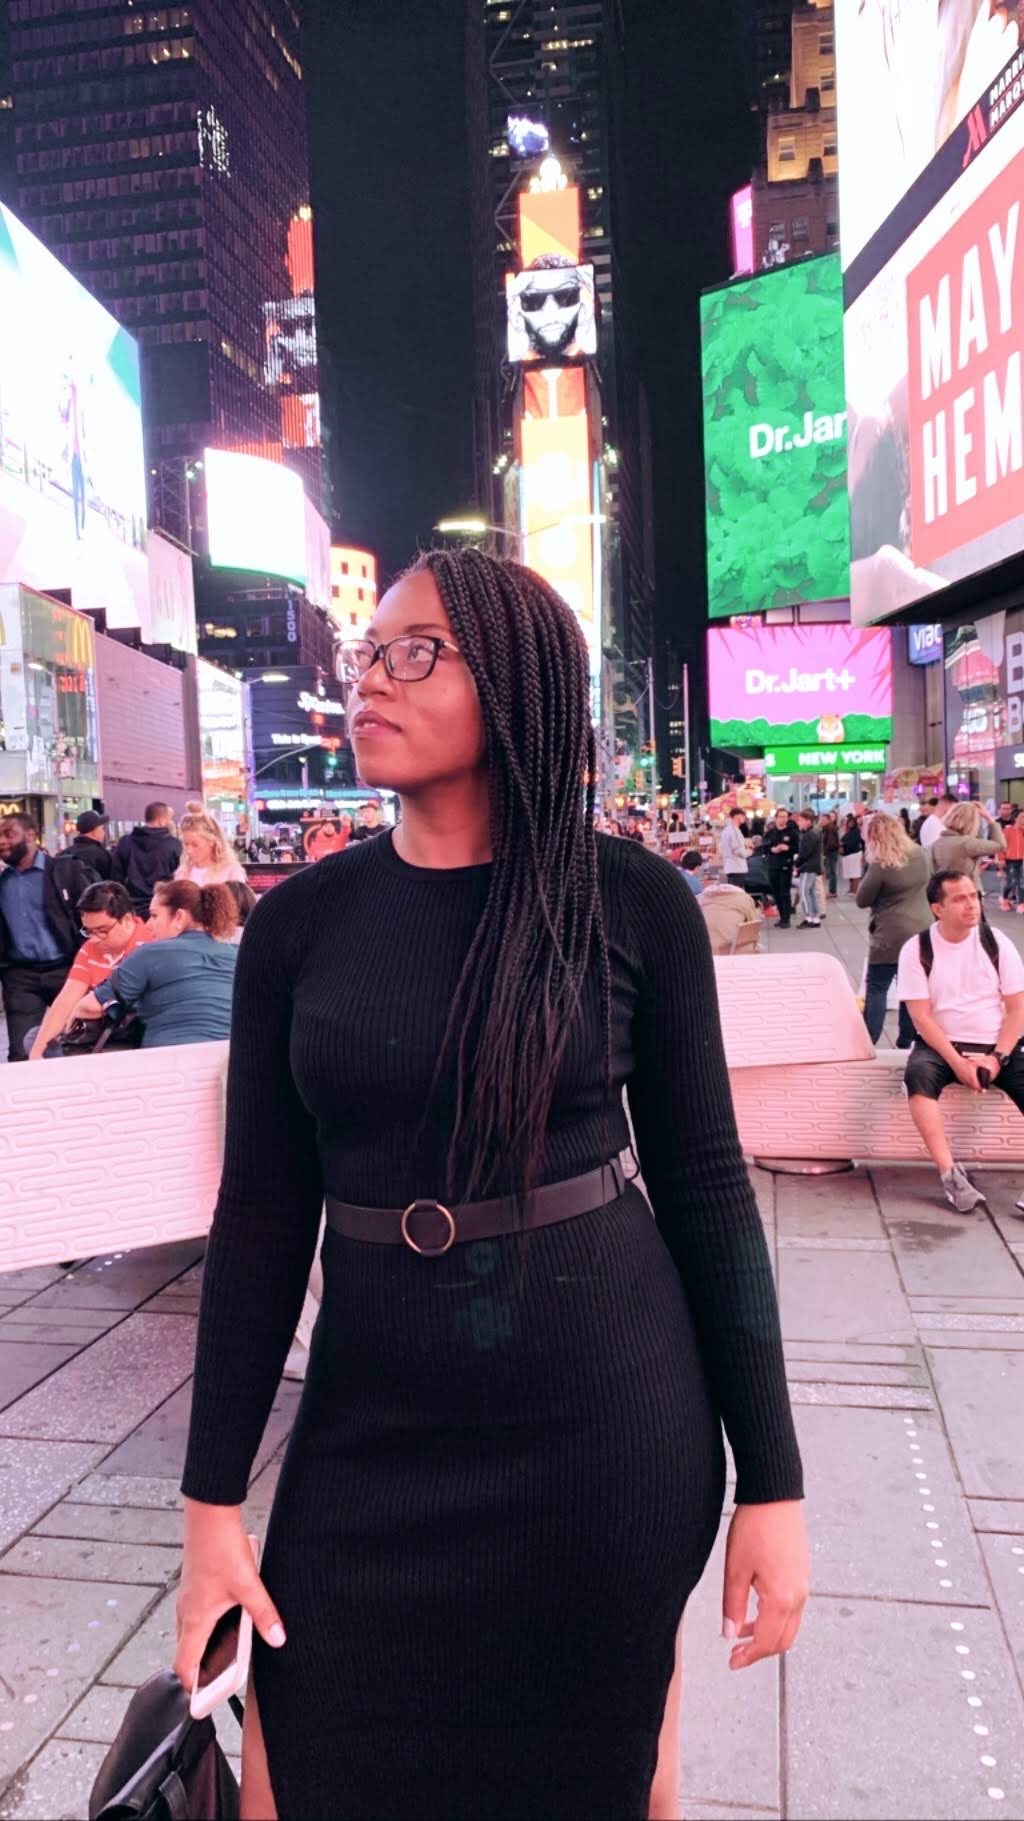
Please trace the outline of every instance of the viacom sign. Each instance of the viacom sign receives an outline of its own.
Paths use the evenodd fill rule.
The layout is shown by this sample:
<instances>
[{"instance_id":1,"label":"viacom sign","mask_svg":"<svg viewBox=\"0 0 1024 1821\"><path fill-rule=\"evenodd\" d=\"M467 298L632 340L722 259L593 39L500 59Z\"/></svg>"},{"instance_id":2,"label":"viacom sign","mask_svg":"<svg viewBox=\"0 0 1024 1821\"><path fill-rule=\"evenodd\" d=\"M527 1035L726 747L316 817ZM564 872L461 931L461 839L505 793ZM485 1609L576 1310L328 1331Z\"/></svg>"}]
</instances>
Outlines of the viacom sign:
<instances>
[{"instance_id":1,"label":"viacom sign","mask_svg":"<svg viewBox=\"0 0 1024 1821\"><path fill-rule=\"evenodd\" d=\"M908 657L911 664L922 666L941 661L943 654L943 638L942 627L940 623L912 625L908 628Z\"/></svg>"}]
</instances>

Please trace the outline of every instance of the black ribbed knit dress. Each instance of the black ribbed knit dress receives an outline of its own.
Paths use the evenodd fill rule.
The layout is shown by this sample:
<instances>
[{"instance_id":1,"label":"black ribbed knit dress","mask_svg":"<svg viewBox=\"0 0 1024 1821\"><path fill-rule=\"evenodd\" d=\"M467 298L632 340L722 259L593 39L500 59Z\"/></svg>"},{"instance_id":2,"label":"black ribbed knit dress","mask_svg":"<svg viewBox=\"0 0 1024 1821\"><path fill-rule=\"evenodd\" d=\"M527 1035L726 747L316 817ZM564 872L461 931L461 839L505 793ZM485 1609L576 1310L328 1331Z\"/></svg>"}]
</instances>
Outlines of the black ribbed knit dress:
<instances>
[{"instance_id":1,"label":"black ribbed knit dress","mask_svg":"<svg viewBox=\"0 0 1024 1821\"><path fill-rule=\"evenodd\" d=\"M325 1234L323 1306L269 1528L263 1572L288 1634L280 1652L256 1644L255 1679L278 1815L356 1821L640 1821L645 1818L680 1614L707 1561L723 1506L723 1422L736 1456L740 1503L796 1498L802 1493L768 1254L735 1132L705 928L691 891L670 865L628 841L599 837L600 886L613 970L613 1077L626 1088L654 1218L635 1188L599 1210L531 1233L454 1247L441 1258ZM185 1494L208 1503L239 1504L301 1307L325 1191L344 1201L391 1208L444 1194L452 1097L443 1089L425 1136L419 1130L453 990L487 898L490 869L420 870L401 861L386 833L277 885L252 913L239 955L231 1052L225 1171L205 1269ZM601 990L596 960L571 1037L551 1116L544 1181L566 1180L596 1167L628 1142L620 1104L605 1118Z\"/></svg>"}]
</instances>

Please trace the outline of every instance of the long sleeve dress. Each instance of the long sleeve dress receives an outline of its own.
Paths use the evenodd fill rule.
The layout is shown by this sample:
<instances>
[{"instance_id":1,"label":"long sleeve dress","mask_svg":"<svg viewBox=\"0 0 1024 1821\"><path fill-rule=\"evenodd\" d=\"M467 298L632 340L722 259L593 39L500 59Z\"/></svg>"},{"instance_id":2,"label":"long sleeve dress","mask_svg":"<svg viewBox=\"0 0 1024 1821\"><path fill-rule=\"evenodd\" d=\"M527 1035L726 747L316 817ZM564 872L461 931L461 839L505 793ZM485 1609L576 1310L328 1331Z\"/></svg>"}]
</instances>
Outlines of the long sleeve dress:
<instances>
[{"instance_id":1,"label":"long sleeve dress","mask_svg":"<svg viewBox=\"0 0 1024 1821\"><path fill-rule=\"evenodd\" d=\"M551 1109L543 1181L567 1180L614 1157L628 1140L621 1090L626 1087L653 1215L634 1187L593 1213L434 1256L325 1232L323 1305L267 1536L263 1571L288 1633L281 1651L257 1645L253 1668L280 1817L544 1817L638 1821L645 1816L679 1619L713 1545L724 1498L723 1423L736 1457L740 1503L799 1498L802 1490L769 1259L734 1126L708 943L698 904L672 867L637 844L599 837L599 880L612 966L612 1103L607 1106L600 966L590 968ZM275 887L251 914L238 959L224 1170L203 1289L185 1494L214 1504L240 1503L303 1299L324 1196L390 1209L444 1194L455 1082L445 1079L423 1120L447 1012L474 930L486 910L492 868L418 869L402 861L386 833Z\"/></svg>"}]
</instances>

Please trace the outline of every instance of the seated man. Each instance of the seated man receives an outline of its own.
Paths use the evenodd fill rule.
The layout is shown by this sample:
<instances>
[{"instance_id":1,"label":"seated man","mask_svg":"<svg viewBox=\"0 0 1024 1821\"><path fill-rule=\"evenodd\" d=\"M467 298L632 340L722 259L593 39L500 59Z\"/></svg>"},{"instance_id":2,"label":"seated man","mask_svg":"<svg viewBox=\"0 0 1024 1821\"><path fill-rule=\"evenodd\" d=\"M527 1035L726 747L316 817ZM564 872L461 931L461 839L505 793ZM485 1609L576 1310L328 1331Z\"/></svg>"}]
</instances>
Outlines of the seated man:
<instances>
[{"instance_id":1,"label":"seated man","mask_svg":"<svg viewBox=\"0 0 1024 1821\"><path fill-rule=\"evenodd\" d=\"M699 899L699 907L705 919L713 954L718 955L729 955L742 924L759 918L757 906L751 896L741 887L737 887L724 877L708 881Z\"/></svg>"},{"instance_id":2,"label":"seated man","mask_svg":"<svg viewBox=\"0 0 1024 1821\"><path fill-rule=\"evenodd\" d=\"M932 874L926 892L935 920L932 928L910 938L900 951L897 986L919 1036L906 1065L905 1084L913 1121L939 1171L947 1201L958 1214L971 1214L986 1198L954 1160L946 1136L939 1101L944 1088L956 1081L978 1093L988 1085L998 1086L1024 1112L1024 963L1007 937L983 921L977 883L961 871L943 870Z\"/></svg>"},{"instance_id":3,"label":"seated man","mask_svg":"<svg viewBox=\"0 0 1024 1821\"><path fill-rule=\"evenodd\" d=\"M703 864L703 858L700 852L695 849L691 849L683 854L680 864L683 876L696 897L700 895L704 889L703 881L701 875Z\"/></svg>"}]
</instances>

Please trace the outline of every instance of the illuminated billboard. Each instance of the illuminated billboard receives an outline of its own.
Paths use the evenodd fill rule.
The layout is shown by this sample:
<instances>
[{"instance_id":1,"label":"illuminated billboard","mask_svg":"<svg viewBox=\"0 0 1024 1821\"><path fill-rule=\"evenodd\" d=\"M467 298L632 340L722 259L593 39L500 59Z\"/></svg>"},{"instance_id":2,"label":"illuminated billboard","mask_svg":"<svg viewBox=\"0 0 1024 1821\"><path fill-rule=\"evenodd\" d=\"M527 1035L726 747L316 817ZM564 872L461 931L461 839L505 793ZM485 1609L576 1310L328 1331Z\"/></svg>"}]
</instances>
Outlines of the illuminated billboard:
<instances>
[{"instance_id":1,"label":"illuminated billboard","mask_svg":"<svg viewBox=\"0 0 1024 1821\"><path fill-rule=\"evenodd\" d=\"M708 686L712 745L729 751L754 746L766 749L881 746L892 737L892 667L891 634L887 629L857 629L848 624L826 623L813 625L712 628L708 634ZM865 764L838 769L868 769Z\"/></svg>"},{"instance_id":2,"label":"illuminated billboard","mask_svg":"<svg viewBox=\"0 0 1024 1821\"><path fill-rule=\"evenodd\" d=\"M4 205L0 206L0 582L17 582L44 590L71 589L76 609L105 610L110 628L139 626L147 598L146 497L138 350L136 342Z\"/></svg>"},{"instance_id":3,"label":"illuminated billboard","mask_svg":"<svg viewBox=\"0 0 1024 1821\"><path fill-rule=\"evenodd\" d=\"M595 357L597 350L597 327L595 297L595 273L593 265L576 265L571 259L555 254L542 255L527 271L507 276L507 353L511 364L567 362Z\"/></svg>"},{"instance_id":4,"label":"illuminated billboard","mask_svg":"<svg viewBox=\"0 0 1024 1821\"><path fill-rule=\"evenodd\" d=\"M225 805L237 809L245 804L247 790L246 690L243 683L226 670L199 658L196 667L204 800L220 814Z\"/></svg>"},{"instance_id":5,"label":"illuminated billboard","mask_svg":"<svg viewBox=\"0 0 1024 1821\"><path fill-rule=\"evenodd\" d=\"M733 275L738 276L754 273L755 268L753 223L753 186L749 184L732 194L730 207Z\"/></svg>"},{"instance_id":6,"label":"illuminated billboard","mask_svg":"<svg viewBox=\"0 0 1024 1821\"><path fill-rule=\"evenodd\" d=\"M210 563L214 567L243 570L305 584L308 568L306 502L301 477L280 463L231 451L207 449L204 455Z\"/></svg>"},{"instance_id":7,"label":"illuminated billboard","mask_svg":"<svg viewBox=\"0 0 1024 1821\"><path fill-rule=\"evenodd\" d=\"M1021 350L1024 319L1024 106L1024 53L1014 9L950 0L937 22L915 21L914 8L896 12L883 32L882 8L861 9L855 0L836 0L840 86L840 178L846 289L845 358L850 441L851 601L854 620L865 625L993 565L1024 548L1024 381Z\"/></svg>"},{"instance_id":8,"label":"illuminated billboard","mask_svg":"<svg viewBox=\"0 0 1024 1821\"><path fill-rule=\"evenodd\" d=\"M148 609L141 622L141 638L144 645L165 644L183 652L195 654L197 643L193 567L191 555L160 532L151 531L148 538L149 596Z\"/></svg>"},{"instance_id":9,"label":"illuminated billboard","mask_svg":"<svg viewBox=\"0 0 1024 1821\"><path fill-rule=\"evenodd\" d=\"M843 378L842 285L838 255L825 255L702 295L701 312L709 616L715 618L738 616L776 607L846 597L849 583L846 419Z\"/></svg>"},{"instance_id":10,"label":"illuminated billboard","mask_svg":"<svg viewBox=\"0 0 1024 1821\"><path fill-rule=\"evenodd\" d=\"M591 676L600 674L601 648L595 554L592 458L585 369L568 367L531 370L524 376L524 396L520 424L522 561L542 575L570 606L579 621L588 645Z\"/></svg>"},{"instance_id":11,"label":"illuminated billboard","mask_svg":"<svg viewBox=\"0 0 1024 1821\"><path fill-rule=\"evenodd\" d=\"M265 346L264 383L269 387L289 386L301 390L305 389L301 382L311 374L315 381L318 358L315 301L311 293L306 293L263 305Z\"/></svg>"}]
</instances>

